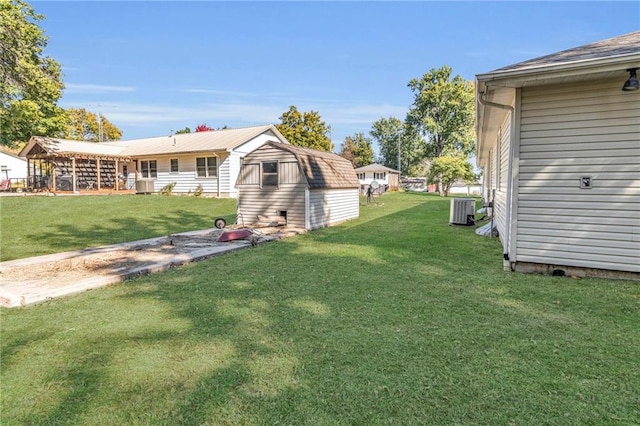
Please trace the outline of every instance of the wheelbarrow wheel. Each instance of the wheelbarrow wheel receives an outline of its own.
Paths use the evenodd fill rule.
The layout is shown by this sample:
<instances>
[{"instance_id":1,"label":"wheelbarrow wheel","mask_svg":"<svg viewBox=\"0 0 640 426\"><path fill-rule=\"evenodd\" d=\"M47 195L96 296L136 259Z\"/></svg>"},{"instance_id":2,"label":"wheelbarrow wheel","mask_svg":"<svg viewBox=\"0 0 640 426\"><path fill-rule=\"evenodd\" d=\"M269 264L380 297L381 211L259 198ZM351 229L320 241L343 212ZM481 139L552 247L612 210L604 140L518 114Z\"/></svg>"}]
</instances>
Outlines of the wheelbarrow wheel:
<instances>
[{"instance_id":1,"label":"wheelbarrow wheel","mask_svg":"<svg viewBox=\"0 0 640 426\"><path fill-rule=\"evenodd\" d=\"M224 218L217 218L214 220L214 224L215 228L220 229L226 228L225 227L227 222L226 221Z\"/></svg>"}]
</instances>

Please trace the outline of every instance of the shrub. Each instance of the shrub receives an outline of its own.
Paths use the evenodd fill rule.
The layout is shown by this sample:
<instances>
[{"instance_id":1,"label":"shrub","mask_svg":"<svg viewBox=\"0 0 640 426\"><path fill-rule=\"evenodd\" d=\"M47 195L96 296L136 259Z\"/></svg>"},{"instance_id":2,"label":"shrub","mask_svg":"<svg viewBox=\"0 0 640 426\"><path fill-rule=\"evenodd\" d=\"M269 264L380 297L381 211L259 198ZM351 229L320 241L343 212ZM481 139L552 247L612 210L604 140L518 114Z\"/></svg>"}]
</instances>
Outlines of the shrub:
<instances>
[{"instance_id":1,"label":"shrub","mask_svg":"<svg viewBox=\"0 0 640 426\"><path fill-rule=\"evenodd\" d=\"M171 195L174 188L176 184L176 182L171 182L160 189L160 194L165 195Z\"/></svg>"}]
</instances>

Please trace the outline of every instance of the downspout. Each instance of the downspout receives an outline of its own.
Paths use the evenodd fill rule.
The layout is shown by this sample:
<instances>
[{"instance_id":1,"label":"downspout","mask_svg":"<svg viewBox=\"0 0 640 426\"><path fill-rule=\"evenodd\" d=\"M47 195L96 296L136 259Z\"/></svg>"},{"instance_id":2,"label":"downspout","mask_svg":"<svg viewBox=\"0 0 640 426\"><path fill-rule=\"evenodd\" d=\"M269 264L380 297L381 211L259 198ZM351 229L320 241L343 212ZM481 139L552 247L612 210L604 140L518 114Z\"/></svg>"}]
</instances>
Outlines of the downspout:
<instances>
[{"instance_id":1,"label":"downspout","mask_svg":"<svg viewBox=\"0 0 640 426\"><path fill-rule=\"evenodd\" d=\"M511 210L512 196L511 192L512 184L512 177L513 157L512 159L513 148L512 144L514 127L513 122L515 113L515 109L512 105L500 104L488 101L484 99L485 92L480 92L478 100L483 106L496 108L509 111L511 115L510 117L511 123L509 147L509 157L507 175L507 185L506 189L507 195L507 201L505 209L505 231L504 240L503 269L506 271L511 271L511 262L509 258L509 253L511 218ZM491 209L495 209L495 198L494 203ZM502 155L499 151L497 155ZM492 218L494 216L492 210ZM490 231L492 234L493 230Z\"/></svg>"}]
</instances>

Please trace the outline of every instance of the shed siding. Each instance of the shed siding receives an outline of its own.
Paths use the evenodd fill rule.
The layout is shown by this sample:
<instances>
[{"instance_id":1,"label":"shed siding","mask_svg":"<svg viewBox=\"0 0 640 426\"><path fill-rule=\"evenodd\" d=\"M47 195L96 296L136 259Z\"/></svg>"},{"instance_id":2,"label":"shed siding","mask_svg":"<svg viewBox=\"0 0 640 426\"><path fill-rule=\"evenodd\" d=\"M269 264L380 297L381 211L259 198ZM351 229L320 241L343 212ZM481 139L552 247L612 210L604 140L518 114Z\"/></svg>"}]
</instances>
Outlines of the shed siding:
<instances>
[{"instance_id":1,"label":"shed siding","mask_svg":"<svg viewBox=\"0 0 640 426\"><path fill-rule=\"evenodd\" d=\"M238 199L238 211L247 223L256 223L258 215L275 216L280 211L287 211L287 226L305 228L305 191L307 186L294 155L288 152L274 149L266 145L245 157L241 173L238 178L237 187L241 188ZM260 163L264 161L279 161L279 186L261 187Z\"/></svg>"},{"instance_id":2,"label":"shed siding","mask_svg":"<svg viewBox=\"0 0 640 426\"><path fill-rule=\"evenodd\" d=\"M238 213L247 224L252 223L256 223L259 215L273 216L278 215L279 211L287 211L287 227L305 228L305 186L287 184L279 187L261 188L258 186L242 186L238 199ZM241 220L239 216L238 221Z\"/></svg>"},{"instance_id":3,"label":"shed siding","mask_svg":"<svg viewBox=\"0 0 640 426\"><path fill-rule=\"evenodd\" d=\"M245 156L266 143L270 141L280 142L277 137L270 132L268 133L262 134L241 145L230 152L228 161L225 165L225 179L221 180L222 188L229 188L228 193L234 198L238 196L238 191L236 187L236 183L240 172L242 162L244 161Z\"/></svg>"},{"instance_id":4,"label":"shed siding","mask_svg":"<svg viewBox=\"0 0 640 426\"><path fill-rule=\"evenodd\" d=\"M317 190L311 190L309 196L309 221L310 229L315 229L329 226L336 223L359 217L359 193L358 189L319 189Z\"/></svg>"},{"instance_id":5,"label":"shed siding","mask_svg":"<svg viewBox=\"0 0 640 426\"><path fill-rule=\"evenodd\" d=\"M517 225L517 261L636 272L640 272L640 113L640 97L620 91L620 81L588 83L522 89ZM592 177L593 189L580 189L580 179L584 176Z\"/></svg>"},{"instance_id":6,"label":"shed siding","mask_svg":"<svg viewBox=\"0 0 640 426\"><path fill-rule=\"evenodd\" d=\"M298 163L294 155L285 151L272 149L265 147L246 157L243 162L243 169L237 181L237 185L260 185L261 176L260 169L262 162L278 161L279 165L278 173L279 185L294 184L306 184Z\"/></svg>"}]
</instances>

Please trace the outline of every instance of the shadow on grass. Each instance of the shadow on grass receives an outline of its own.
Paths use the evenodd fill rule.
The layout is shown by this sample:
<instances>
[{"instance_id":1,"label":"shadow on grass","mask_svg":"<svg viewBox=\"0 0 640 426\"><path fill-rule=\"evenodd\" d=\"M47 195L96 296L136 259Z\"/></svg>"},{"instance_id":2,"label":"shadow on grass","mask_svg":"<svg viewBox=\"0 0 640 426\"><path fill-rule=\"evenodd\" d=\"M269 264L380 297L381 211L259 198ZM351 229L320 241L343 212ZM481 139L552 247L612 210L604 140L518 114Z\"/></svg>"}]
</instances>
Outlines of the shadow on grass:
<instances>
[{"instance_id":1,"label":"shadow on grass","mask_svg":"<svg viewBox=\"0 0 640 426\"><path fill-rule=\"evenodd\" d=\"M3 214L0 218L0 228L2 232L0 257L3 261L64 251L75 250L166 235L173 233L202 229L212 228L214 217L224 216L230 224L235 218L235 202L229 199L205 199L189 197L128 196L72 197L30 197L2 201Z\"/></svg>"},{"instance_id":2,"label":"shadow on grass","mask_svg":"<svg viewBox=\"0 0 640 426\"><path fill-rule=\"evenodd\" d=\"M75 376L61 385L68 395L22 421L39 423L64 415L68 422L98 423L104 419L128 423L239 424L416 424L557 422L570 417L578 423L618 418L629 419L639 411L634 403L634 381L627 376L637 359L638 321L622 322L604 311L593 310L605 294L594 281L576 282L551 278L501 273L500 246L495 240L474 236L472 228L447 227L448 201L411 194L402 199L403 208L390 209L403 195L385 198L386 207L363 209L360 220L158 274L139 278L111 289L50 304L59 316L66 307L82 306L83 316L93 326L71 334L57 350L80 360L72 369ZM607 352L600 346L575 340L577 334L601 342L611 330L632 333L622 350ZM620 285L618 293L603 298L632 312L638 298L637 286ZM27 366L15 349L7 353L5 371ZM55 360L46 363L47 377L54 377L70 366L60 367ZM588 363L600 348L598 366ZM568 359L573 359L570 374L566 368ZM62 334L52 325L54 337ZM578 402L588 400L588 410Z\"/></svg>"},{"instance_id":3,"label":"shadow on grass","mask_svg":"<svg viewBox=\"0 0 640 426\"><path fill-rule=\"evenodd\" d=\"M55 252L68 249L68 247L79 247L83 248L116 243L132 241L153 236L162 236L181 231L209 228L213 228L213 218L182 210L168 214L154 214L143 220L131 217L125 217L109 220L102 224L92 226L90 230L83 229L73 224L63 224L54 226L53 228L41 233L28 235L29 238L37 238L44 242L46 251Z\"/></svg>"}]
</instances>

